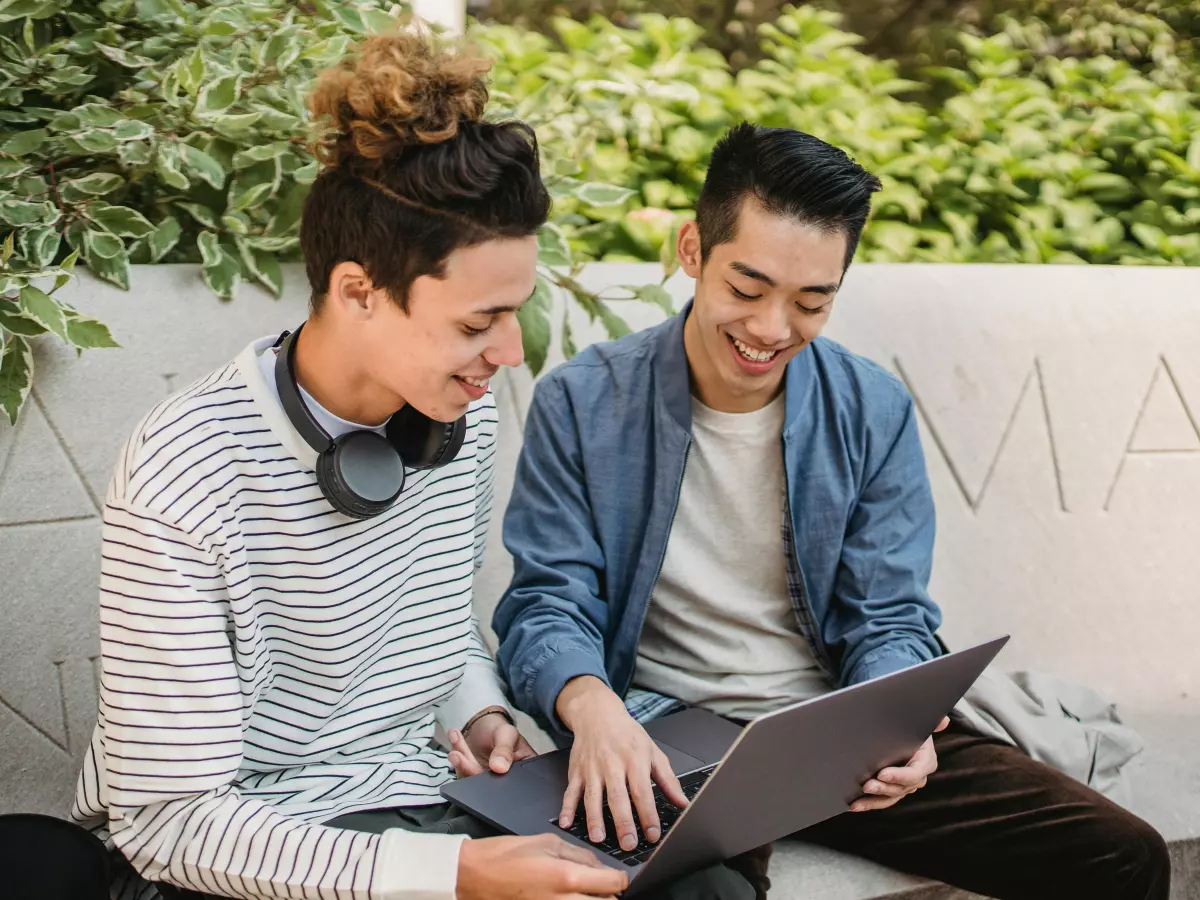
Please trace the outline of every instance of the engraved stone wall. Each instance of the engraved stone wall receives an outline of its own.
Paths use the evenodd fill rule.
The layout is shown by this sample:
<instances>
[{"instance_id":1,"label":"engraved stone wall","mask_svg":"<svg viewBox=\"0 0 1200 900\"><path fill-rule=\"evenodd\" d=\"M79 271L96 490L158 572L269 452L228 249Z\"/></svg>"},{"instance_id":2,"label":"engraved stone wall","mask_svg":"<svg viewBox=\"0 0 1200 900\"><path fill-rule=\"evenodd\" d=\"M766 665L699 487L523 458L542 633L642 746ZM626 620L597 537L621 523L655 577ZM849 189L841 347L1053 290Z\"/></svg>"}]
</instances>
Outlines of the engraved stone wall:
<instances>
[{"instance_id":1,"label":"engraved stone wall","mask_svg":"<svg viewBox=\"0 0 1200 900\"><path fill-rule=\"evenodd\" d=\"M933 591L946 612L945 636L954 645L1011 631L1005 666L1055 672L1094 685L1128 708L1155 714L1196 716L1200 702L1200 270L955 266L855 265L839 298L828 334L893 371L914 394L940 519ZM16 428L0 424L0 809L65 812L95 716L100 508L117 451L135 424L156 401L233 357L251 339L295 325L303 316L307 294L301 269L288 270L288 294L279 302L249 287L230 305L212 299L193 266L138 269L128 294L86 278L68 287L70 302L110 323L124 349L76 355L47 341L36 346L37 387ZM532 384L528 371L515 369L494 382L502 418L497 509L506 504ZM477 595L484 622L510 570L496 521ZM596 265L582 279L594 287L658 279L656 266ZM661 311L631 303L620 308L636 328L661 320ZM579 346L601 336L576 310L571 323ZM681 304L689 296L690 282L680 274L668 286Z\"/></svg>"}]
</instances>

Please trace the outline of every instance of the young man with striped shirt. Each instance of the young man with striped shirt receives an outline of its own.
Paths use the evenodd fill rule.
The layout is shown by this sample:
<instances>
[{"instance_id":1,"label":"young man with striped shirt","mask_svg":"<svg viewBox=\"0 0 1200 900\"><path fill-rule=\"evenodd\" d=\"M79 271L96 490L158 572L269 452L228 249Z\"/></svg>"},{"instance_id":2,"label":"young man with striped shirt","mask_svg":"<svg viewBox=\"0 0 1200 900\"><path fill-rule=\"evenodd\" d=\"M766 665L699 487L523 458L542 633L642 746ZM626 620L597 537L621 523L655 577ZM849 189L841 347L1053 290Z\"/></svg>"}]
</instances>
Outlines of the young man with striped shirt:
<instances>
[{"instance_id":1,"label":"young man with striped shirt","mask_svg":"<svg viewBox=\"0 0 1200 900\"><path fill-rule=\"evenodd\" d=\"M487 380L501 367L523 361L516 311L534 289L538 230L550 208L532 132L520 123L484 123L486 61L435 48L412 34L371 38L360 54L322 77L310 102L315 116L333 120L315 149L324 166L304 207L301 239L314 298L309 321L280 347L272 337L254 342L235 360L152 409L125 446L105 502L101 579L101 685L99 719L79 780L73 818L105 836L121 864L113 896L445 900L611 896L627 879L559 838L488 838L477 824L440 801L439 787L453 775L446 755L431 744L437 722L452 734L454 765L505 771L512 759L533 754L511 723L500 684L472 615L472 576L482 554L490 514L497 418ZM402 467L400 446L432 434L435 452L424 468ZM380 474L407 480L395 498L355 505Z\"/></svg>"}]
</instances>

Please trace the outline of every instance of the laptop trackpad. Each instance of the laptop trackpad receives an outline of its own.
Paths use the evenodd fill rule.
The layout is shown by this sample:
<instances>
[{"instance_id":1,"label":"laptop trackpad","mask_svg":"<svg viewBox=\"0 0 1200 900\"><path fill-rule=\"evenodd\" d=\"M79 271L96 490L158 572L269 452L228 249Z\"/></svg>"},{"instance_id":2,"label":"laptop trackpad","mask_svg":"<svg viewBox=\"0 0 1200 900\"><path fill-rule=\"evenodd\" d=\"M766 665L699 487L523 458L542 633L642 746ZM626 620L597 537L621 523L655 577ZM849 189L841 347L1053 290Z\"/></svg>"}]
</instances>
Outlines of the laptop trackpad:
<instances>
[{"instance_id":1,"label":"laptop trackpad","mask_svg":"<svg viewBox=\"0 0 1200 900\"><path fill-rule=\"evenodd\" d=\"M559 750L532 758L519 766L533 772L565 788L568 781L570 750ZM673 772L677 775L704 767L704 762L668 744L658 741L658 745L668 757Z\"/></svg>"}]
</instances>

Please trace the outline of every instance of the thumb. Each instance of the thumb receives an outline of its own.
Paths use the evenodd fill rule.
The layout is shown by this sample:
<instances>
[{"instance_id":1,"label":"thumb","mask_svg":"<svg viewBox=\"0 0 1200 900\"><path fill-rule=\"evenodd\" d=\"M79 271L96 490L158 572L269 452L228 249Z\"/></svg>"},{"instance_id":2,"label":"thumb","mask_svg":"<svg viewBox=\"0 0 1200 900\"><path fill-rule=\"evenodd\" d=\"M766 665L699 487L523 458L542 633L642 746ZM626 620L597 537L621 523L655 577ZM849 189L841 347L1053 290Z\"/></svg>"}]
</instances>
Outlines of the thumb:
<instances>
[{"instance_id":1,"label":"thumb","mask_svg":"<svg viewBox=\"0 0 1200 900\"><path fill-rule=\"evenodd\" d=\"M935 733L940 732L944 730L949 726L950 722L950 717L944 717L939 725L934 729Z\"/></svg>"},{"instance_id":2,"label":"thumb","mask_svg":"<svg viewBox=\"0 0 1200 900\"><path fill-rule=\"evenodd\" d=\"M589 897L604 897L613 896L622 892L628 887L629 879L626 873L609 867L600 862L591 851L563 841L559 845L553 846L551 853L565 861L580 867L574 871L575 879L579 886L579 893Z\"/></svg>"},{"instance_id":3,"label":"thumb","mask_svg":"<svg viewBox=\"0 0 1200 900\"><path fill-rule=\"evenodd\" d=\"M492 752L489 758L489 767L495 774L505 774L509 769L512 762L515 744L519 736L517 729L511 725L504 725L495 730L495 741Z\"/></svg>"}]
</instances>

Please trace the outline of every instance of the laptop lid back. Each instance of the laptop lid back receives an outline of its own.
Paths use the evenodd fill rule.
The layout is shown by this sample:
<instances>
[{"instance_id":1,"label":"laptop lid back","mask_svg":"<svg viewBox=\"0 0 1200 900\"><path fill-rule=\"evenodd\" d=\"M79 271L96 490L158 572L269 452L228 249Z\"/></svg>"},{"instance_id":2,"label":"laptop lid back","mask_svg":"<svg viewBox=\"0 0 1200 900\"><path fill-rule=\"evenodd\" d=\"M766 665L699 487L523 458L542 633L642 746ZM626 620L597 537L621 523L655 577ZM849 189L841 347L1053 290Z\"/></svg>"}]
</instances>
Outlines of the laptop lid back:
<instances>
[{"instance_id":1,"label":"laptop lid back","mask_svg":"<svg viewBox=\"0 0 1200 900\"><path fill-rule=\"evenodd\" d=\"M905 764L1006 643L1007 636L864 683L810 700L759 718L744 730L722 763L637 876L626 895L631 896L702 865L729 858L842 813L861 795L861 785L885 767Z\"/></svg>"}]
</instances>

